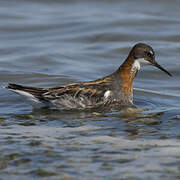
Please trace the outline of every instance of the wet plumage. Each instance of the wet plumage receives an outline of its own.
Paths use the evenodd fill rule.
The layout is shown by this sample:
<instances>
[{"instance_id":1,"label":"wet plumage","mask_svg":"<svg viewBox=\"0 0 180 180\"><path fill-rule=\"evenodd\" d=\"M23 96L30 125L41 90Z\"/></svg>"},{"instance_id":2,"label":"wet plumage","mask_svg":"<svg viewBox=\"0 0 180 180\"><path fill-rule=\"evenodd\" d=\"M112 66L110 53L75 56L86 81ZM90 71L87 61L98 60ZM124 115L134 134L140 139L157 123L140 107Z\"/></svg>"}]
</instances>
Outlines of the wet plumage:
<instances>
[{"instance_id":1,"label":"wet plumage","mask_svg":"<svg viewBox=\"0 0 180 180\"><path fill-rule=\"evenodd\" d=\"M78 83L70 84L64 86L51 88L39 88L23 86L15 84L9 84L7 88L12 91L16 92L22 96L32 104L35 108L46 107L62 109L70 109L74 108L77 109L105 107L125 106L129 106L133 104L133 81L135 77L137 72L140 68L140 65L149 64L153 65L157 67L165 72L169 75L172 75L168 72L158 64L156 62L154 57L154 53L153 49L149 46L143 43L139 43L134 46L130 52L127 58L121 66L113 73L103 78L94 81Z\"/></svg>"}]
</instances>

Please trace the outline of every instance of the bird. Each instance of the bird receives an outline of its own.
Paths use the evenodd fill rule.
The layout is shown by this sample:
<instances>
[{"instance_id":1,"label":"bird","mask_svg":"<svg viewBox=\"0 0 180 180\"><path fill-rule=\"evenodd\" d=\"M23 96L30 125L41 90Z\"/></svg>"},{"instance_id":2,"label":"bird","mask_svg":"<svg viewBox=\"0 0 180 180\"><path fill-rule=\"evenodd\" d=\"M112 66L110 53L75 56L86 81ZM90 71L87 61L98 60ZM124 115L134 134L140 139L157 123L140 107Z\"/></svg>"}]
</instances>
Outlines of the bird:
<instances>
[{"instance_id":1,"label":"bird","mask_svg":"<svg viewBox=\"0 0 180 180\"><path fill-rule=\"evenodd\" d=\"M128 107L133 105L133 82L136 75L142 66L146 65L150 65L154 66L168 74L169 76L173 76L169 72L156 62L155 57L155 53L152 47L144 43L138 43L133 46L124 62L120 66L116 71L106 76L96 80L92 81L73 83L62 86L49 88L42 88L32 87L15 84L9 84L6 88L22 96L25 100L29 101L31 105L35 108L42 108L69 109L88 109L101 107L108 108L124 107Z\"/></svg>"}]
</instances>

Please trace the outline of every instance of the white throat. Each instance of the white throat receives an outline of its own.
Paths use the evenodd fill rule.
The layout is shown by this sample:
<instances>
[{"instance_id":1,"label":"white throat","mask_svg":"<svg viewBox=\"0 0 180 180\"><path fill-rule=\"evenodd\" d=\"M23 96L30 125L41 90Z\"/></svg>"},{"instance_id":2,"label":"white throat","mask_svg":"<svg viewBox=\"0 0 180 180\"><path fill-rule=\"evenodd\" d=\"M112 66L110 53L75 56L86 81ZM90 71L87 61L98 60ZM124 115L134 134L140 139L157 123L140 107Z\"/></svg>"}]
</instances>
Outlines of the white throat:
<instances>
[{"instance_id":1,"label":"white throat","mask_svg":"<svg viewBox=\"0 0 180 180\"><path fill-rule=\"evenodd\" d=\"M136 59L133 64L131 70L131 72L133 72L137 70L140 70L141 66L150 65L150 62L147 61L143 58L138 58L140 59Z\"/></svg>"}]
</instances>

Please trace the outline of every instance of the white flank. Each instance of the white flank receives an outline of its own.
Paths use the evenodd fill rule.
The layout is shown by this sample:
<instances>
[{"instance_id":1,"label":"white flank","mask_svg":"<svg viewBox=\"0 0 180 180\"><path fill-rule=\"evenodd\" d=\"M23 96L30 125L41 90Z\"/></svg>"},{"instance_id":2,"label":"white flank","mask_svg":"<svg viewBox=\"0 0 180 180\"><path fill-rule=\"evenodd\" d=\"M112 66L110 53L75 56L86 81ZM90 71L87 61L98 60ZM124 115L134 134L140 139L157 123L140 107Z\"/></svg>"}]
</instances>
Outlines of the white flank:
<instances>
[{"instance_id":1,"label":"white flank","mask_svg":"<svg viewBox=\"0 0 180 180\"><path fill-rule=\"evenodd\" d=\"M112 91L108 90L104 93L104 97L107 98L110 96L111 92Z\"/></svg>"}]
</instances>

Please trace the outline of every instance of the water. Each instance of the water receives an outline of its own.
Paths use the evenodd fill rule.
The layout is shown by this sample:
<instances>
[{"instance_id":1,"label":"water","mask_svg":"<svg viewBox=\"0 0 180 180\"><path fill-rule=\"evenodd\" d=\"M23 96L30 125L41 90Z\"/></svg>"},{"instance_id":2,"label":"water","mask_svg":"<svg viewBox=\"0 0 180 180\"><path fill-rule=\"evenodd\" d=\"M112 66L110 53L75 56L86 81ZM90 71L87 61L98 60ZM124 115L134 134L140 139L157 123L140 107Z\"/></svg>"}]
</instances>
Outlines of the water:
<instances>
[{"instance_id":1,"label":"water","mask_svg":"<svg viewBox=\"0 0 180 180\"><path fill-rule=\"evenodd\" d=\"M131 179L180 179L180 173L180 115L180 87L179 83L180 75L179 67L180 37L180 13L179 9L180 1L162 1L144 0L124 1L102 0L98 2L94 1L56 0L52 1L48 0L18 0L14 1L6 0L0 0L0 15L0 80L1 84L0 91L0 179L63 179L80 180L78 179L97 180L104 179L108 180ZM101 112L67 111L61 112L49 110L33 110L31 106L22 101L20 97L3 88L8 82L40 87L51 87L74 82L94 80L110 73L117 69L126 57L131 47L138 42L144 42L150 44L156 52L156 59L164 67L173 74L172 78L153 67L146 67L138 73L134 85L135 109L129 109L122 111Z\"/></svg>"}]
</instances>

